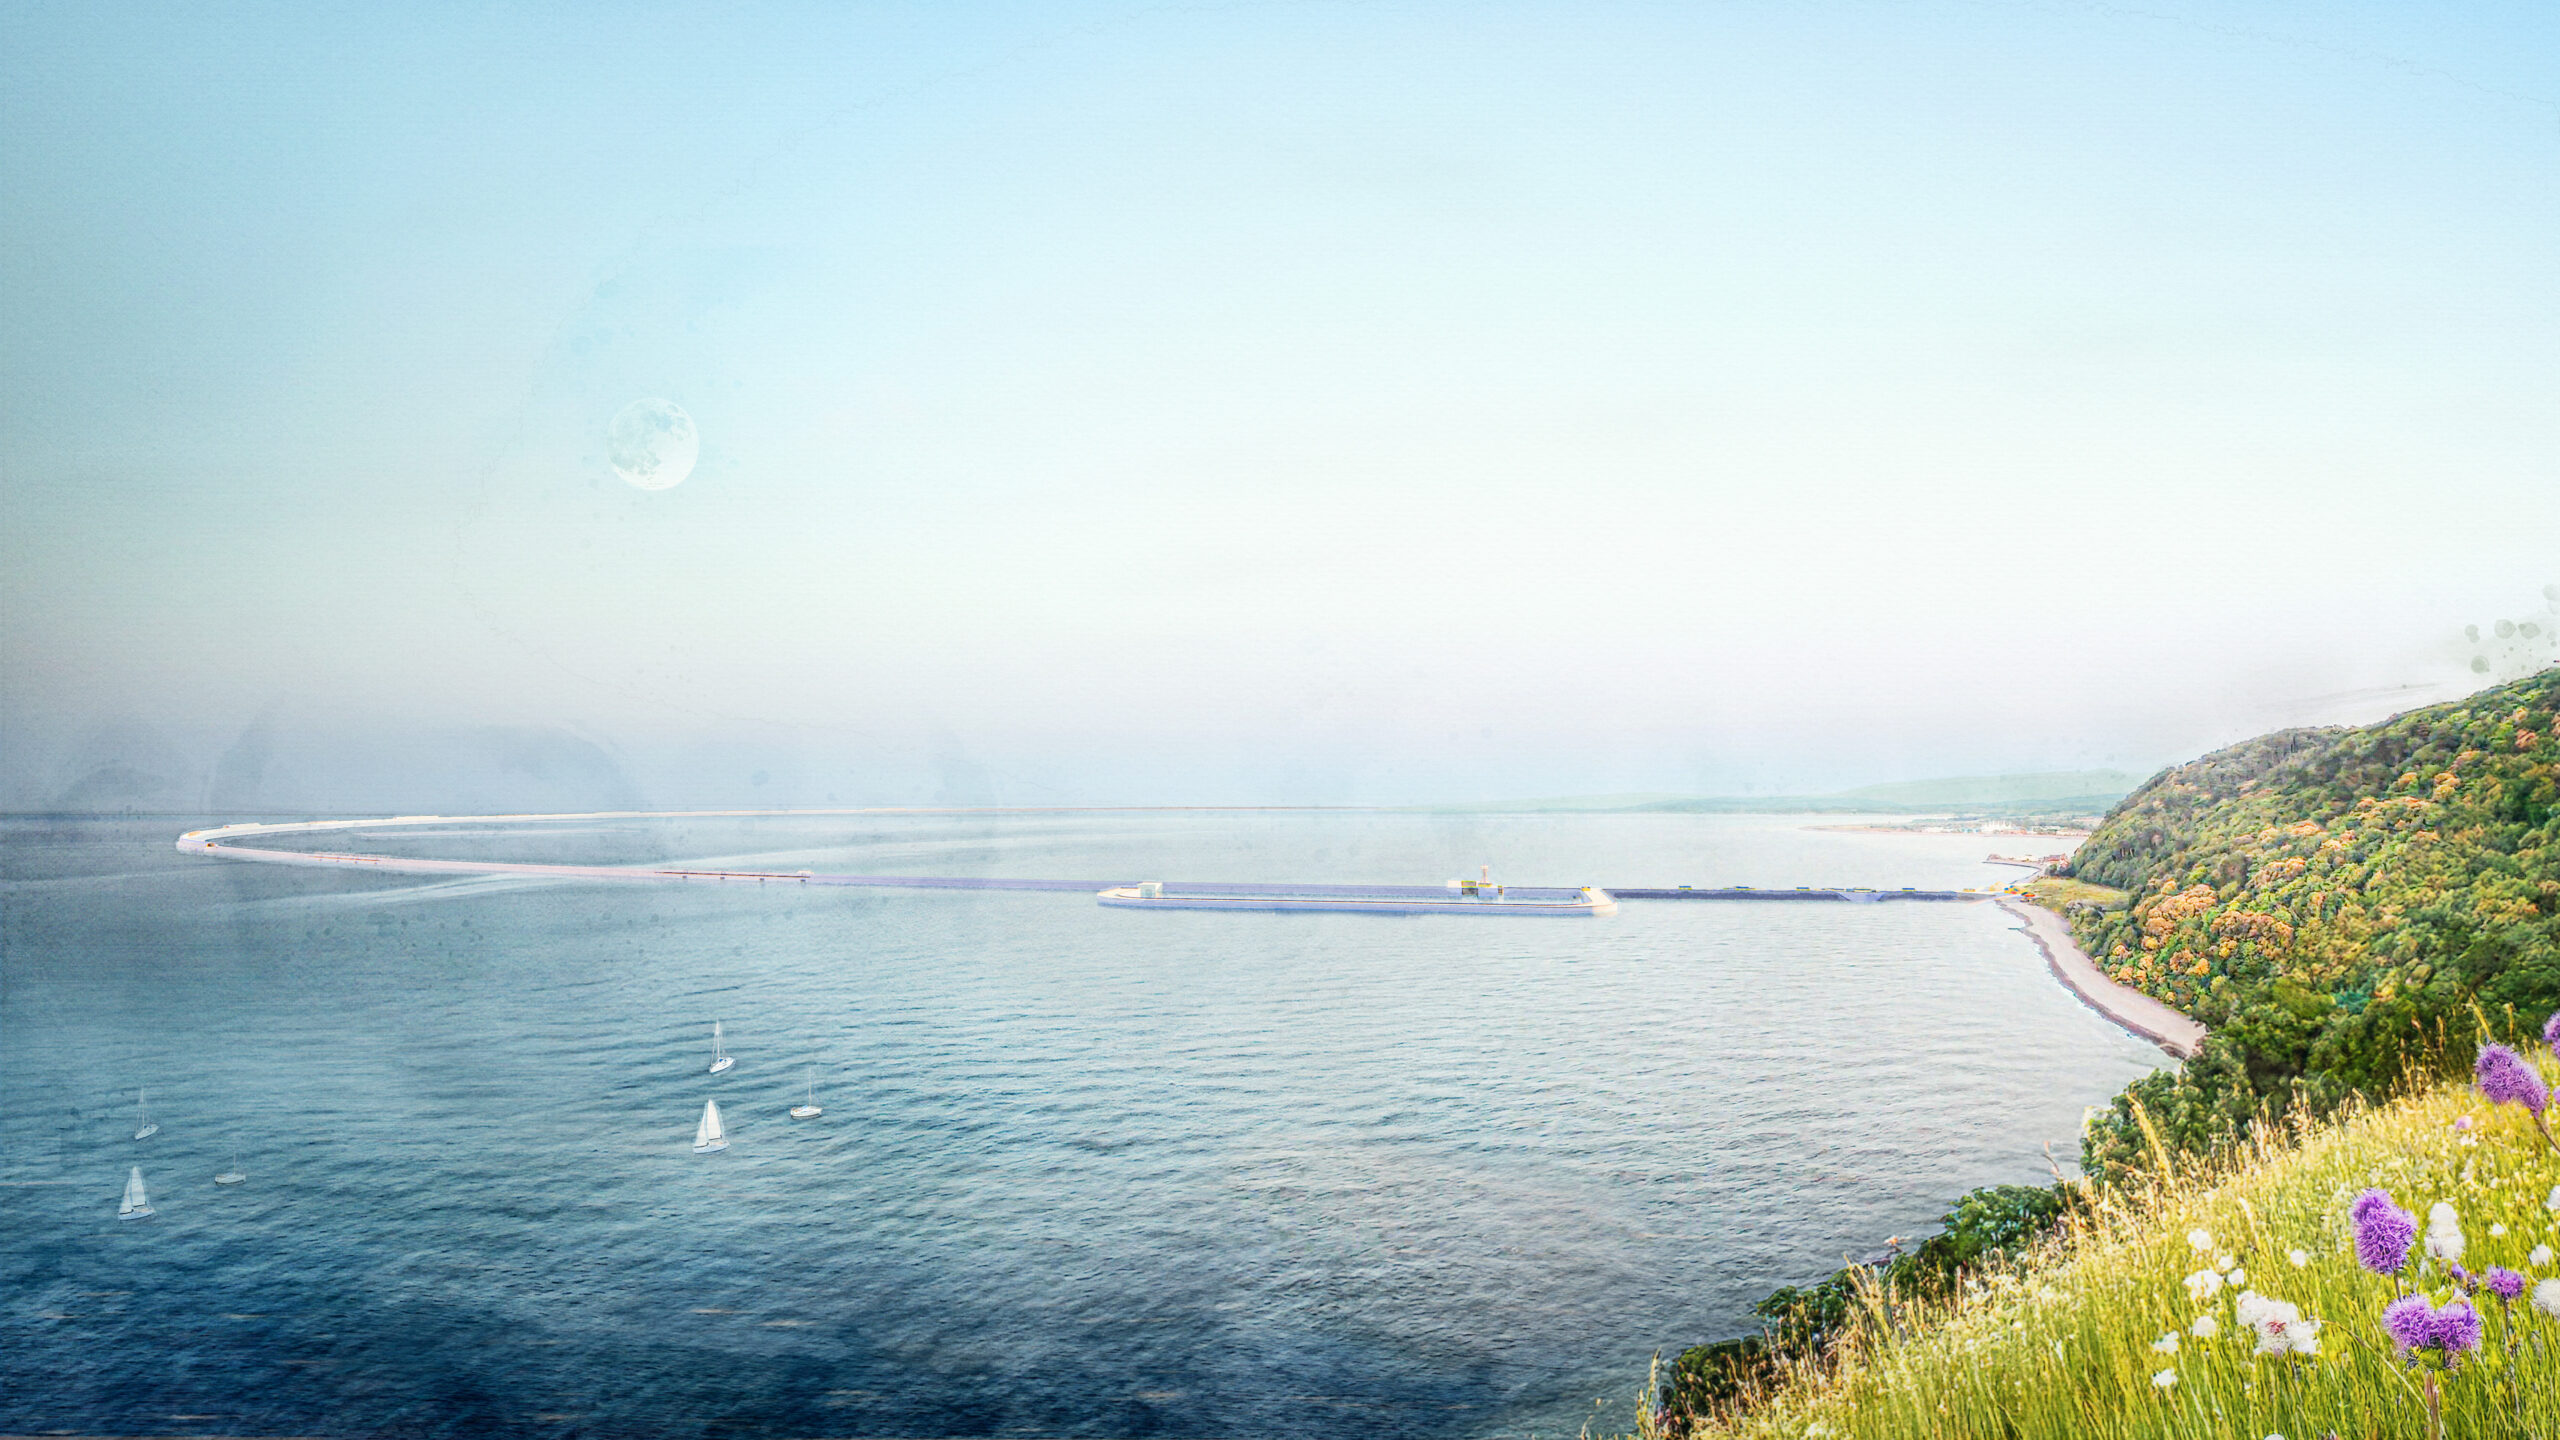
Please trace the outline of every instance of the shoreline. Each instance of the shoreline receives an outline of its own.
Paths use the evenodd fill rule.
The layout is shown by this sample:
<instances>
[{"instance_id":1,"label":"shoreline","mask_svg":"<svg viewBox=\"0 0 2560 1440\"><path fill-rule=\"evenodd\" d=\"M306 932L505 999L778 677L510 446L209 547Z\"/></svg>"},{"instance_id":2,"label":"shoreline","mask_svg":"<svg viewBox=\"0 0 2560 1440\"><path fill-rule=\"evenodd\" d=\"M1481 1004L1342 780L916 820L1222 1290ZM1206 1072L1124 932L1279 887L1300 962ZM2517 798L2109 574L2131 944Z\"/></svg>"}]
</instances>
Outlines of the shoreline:
<instances>
[{"instance_id":1,"label":"shoreline","mask_svg":"<svg viewBox=\"0 0 2560 1440\"><path fill-rule=\"evenodd\" d=\"M2039 905L2003 894L1996 902L2024 923L2021 927L2045 957L2050 971L2087 1006L2123 1029L2153 1043L2180 1061L2194 1057L2207 1033L2205 1026L2151 997L2111 980L2078 946L2062 916Z\"/></svg>"}]
</instances>

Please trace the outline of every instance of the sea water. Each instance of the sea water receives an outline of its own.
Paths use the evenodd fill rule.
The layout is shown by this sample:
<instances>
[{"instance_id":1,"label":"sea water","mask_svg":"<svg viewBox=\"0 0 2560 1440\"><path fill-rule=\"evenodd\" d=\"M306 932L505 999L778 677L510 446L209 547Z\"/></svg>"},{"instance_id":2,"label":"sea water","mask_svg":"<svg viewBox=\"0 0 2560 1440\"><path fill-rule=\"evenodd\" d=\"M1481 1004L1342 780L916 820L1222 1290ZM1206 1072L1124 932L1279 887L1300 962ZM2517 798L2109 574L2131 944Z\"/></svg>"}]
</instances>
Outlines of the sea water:
<instances>
[{"instance_id":1,"label":"sea water","mask_svg":"<svg viewBox=\"0 0 2560 1440\"><path fill-rule=\"evenodd\" d=\"M185 819L8 822L0 964L0 1430L230 1434L1483 1436L1627 1423L1650 1356L1746 1329L1753 1299L1925 1230L1959 1192L1994 1182L2045 1183L2075 1152L2083 1111L2163 1059L2061 991L2013 920L1991 904L1630 902L1612 919L1120 911L1086 896L426 879L256 865L174 853ZM302 836L305 847L592 863L681 860L787 869L1076 878L1434 883L1478 868L1520 884L1992 887L2013 878L1985 850L2046 842L1837 831L1801 817L1209 813L555 823ZM158 1217L120 1224L115 1205L130 1165L143 1166ZM731 1148L698 1158L689 1144L706 1099L720 1101ZM135 1142L135 1090L148 1086L159 1135ZM707 1075L717 1018L737 1067ZM822 1118L787 1119L814 1077Z\"/></svg>"}]
</instances>

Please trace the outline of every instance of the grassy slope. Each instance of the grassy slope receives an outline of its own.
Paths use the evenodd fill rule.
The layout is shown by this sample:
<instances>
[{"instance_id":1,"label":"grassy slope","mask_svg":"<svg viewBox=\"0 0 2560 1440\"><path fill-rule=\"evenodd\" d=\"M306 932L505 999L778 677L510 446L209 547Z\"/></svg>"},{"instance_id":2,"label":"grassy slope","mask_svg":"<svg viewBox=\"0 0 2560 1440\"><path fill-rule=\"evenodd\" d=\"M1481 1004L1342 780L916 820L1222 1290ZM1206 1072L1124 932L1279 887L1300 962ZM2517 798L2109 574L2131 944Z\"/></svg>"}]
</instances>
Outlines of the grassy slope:
<instances>
[{"instance_id":1,"label":"grassy slope","mask_svg":"<svg viewBox=\"0 0 2560 1440\"><path fill-rule=\"evenodd\" d=\"M2103 910L2121 909L2132 899L2128 892L2072 877L2037 877L2021 883L2017 887L2036 903L2068 916L2075 905L2084 905Z\"/></svg>"},{"instance_id":2,"label":"grassy slope","mask_svg":"<svg viewBox=\"0 0 2560 1440\"><path fill-rule=\"evenodd\" d=\"M1843 1344L1839 1369L1800 1367L1746 1419L1692 1433L1757 1437L2005 1437L2009 1440L2181 1440L2426 1434L2411 1375L2392 1361L2375 1319L2391 1288L2356 1267L2345 1241L2343 1207L2357 1189L2378 1184L2419 1214L2438 1199L2455 1205L2470 1236L2466 1264L2523 1268L2535 1244L2560 1245L2560 1216L2545 1208L2560 1162L2517 1109L2484 1107L2466 1087L2450 1084L2313 1131L2298 1145L2263 1145L2221 1178L2188 1172L2157 1187L2100 1192L2095 1213L2018 1265L1986 1277L1951 1307L1916 1314L1901 1308L1892 1340L1871 1320ZM2560 1323L2521 1306L2507 1316L2491 1304L2484 1357L2443 1380L2449 1437L2560 1436ZM2199 1305L2181 1280L2206 1263L2185 1238L2201 1227L2246 1270L2246 1287L2293 1303L2324 1324L2316 1359L2260 1359L2232 1319L2233 1289ZM2188 1329L2199 1314L2215 1315L2221 1333L2205 1340L2183 1333L2174 1355L2153 1350L2159 1336ZM2431 1267L2419 1280L2446 1299L2446 1277ZM2502 1353L2510 1333L2520 1342L2512 1373ZM2152 1377L2173 1368L2177 1383L2164 1391ZM2544 1074L2560 1080L2560 1066L2544 1054ZM2286 1256L2299 1247L2309 1260L2297 1269ZM2469 1142L2452 1124L2471 1115Z\"/></svg>"}]
</instances>

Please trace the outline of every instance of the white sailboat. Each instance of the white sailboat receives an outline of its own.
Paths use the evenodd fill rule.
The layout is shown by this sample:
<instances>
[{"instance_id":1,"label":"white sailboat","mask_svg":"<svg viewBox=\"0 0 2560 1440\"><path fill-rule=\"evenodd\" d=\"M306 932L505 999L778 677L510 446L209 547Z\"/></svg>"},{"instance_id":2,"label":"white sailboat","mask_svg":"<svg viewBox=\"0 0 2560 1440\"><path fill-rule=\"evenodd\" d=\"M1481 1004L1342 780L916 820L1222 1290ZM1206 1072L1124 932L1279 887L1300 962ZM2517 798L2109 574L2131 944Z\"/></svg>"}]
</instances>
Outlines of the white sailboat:
<instances>
[{"instance_id":1,"label":"white sailboat","mask_svg":"<svg viewBox=\"0 0 2560 1440\"><path fill-rule=\"evenodd\" d=\"M148 1202L146 1187L139 1166L133 1167L118 1210L118 1219L127 1221L148 1218L156 1213Z\"/></svg>"},{"instance_id":2,"label":"white sailboat","mask_svg":"<svg viewBox=\"0 0 2560 1440\"><path fill-rule=\"evenodd\" d=\"M214 1176L214 1183L224 1186L235 1185L245 1182L246 1174L239 1169L238 1151L236 1145L231 1168Z\"/></svg>"},{"instance_id":3,"label":"white sailboat","mask_svg":"<svg viewBox=\"0 0 2560 1440\"><path fill-rule=\"evenodd\" d=\"M790 1108L788 1113L791 1118L798 1119L816 1118L823 1113L823 1108L817 1104L814 1098L814 1080L813 1073L809 1080L808 1097L806 1103Z\"/></svg>"},{"instance_id":4,"label":"white sailboat","mask_svg":"<svg viewBox=\"0 0 2560 1440\"><path fill-rule=\"evenodd\" d=\"M715 1153L726 1149L728 1144L720 1113L715 1101L707 1101L705 1110L698 1125L693 1152L698 1155Z\"/></svg>"},{"instance_id":5,"label":"white sailboat","mask_svg":"<svg viewBox=\"0 0 2560 1440\"><path fill-rule=\"evenodd\" d=\"M727 1054L724 1047L721 1022L715 1019L714 1032L714 1057L709 1067L709 1073L716 1074L725 1072L734 1065L734 1058Z\"/></svg>"},{"instance_id":6,"label":"white sailboat","mask_svg":"<svg viewBox=\"0 0 2560 1440\"><path fill-rule=\"evenodd\" d=\"M147 1088L140 1092L138 1101L139 1125L133 1138L138 1141L149 1138L157 1133L160 1127L150 1119L147 1107Z\"/></svg>"}]
</instances>

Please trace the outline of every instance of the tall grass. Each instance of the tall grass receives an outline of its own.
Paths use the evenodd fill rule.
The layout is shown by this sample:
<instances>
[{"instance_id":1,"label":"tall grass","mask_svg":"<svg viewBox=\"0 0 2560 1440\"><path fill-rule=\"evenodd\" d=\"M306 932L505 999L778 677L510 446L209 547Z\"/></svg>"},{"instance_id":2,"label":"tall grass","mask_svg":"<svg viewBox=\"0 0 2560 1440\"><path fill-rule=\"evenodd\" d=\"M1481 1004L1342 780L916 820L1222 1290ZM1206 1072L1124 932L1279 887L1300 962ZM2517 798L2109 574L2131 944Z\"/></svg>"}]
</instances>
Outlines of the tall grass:
<instances>
[{"instance_id":1,"label":"tall grass","mask_svg":"<svg viewBox=\"0 0 2560 1440\"><path fill-rule=\"evenodd\" d=\"M2102 1191L2043 1248L1973 1282L1951 1303L1917 1308L1870 1287L1863 1323L1821 1360L1793 1364L1741 1414L1699 1422L1694 1437L1998 1437L2002 1440L2093 1440L2430 1436L2425 1389L2439 1389L2445 1437L2560 1440L2560 1320L2533 1311L2531 1295L2507 1308L2484 1290L2472 1297L2487 1318L2483 1348L2453 1370L2398 1358L2377 1319L2401 1288L2358 1267L2345 1222L2350 1198L2376 1186L2421 1216L2438 1200L2455 1206L2468 1237L2465 1268L2510 1267L2537 1281L2560 1274L2560 1265L2527 1261L2538 1244L2560 1249L2560 1217L2546 1204L2560 1180L2560 1158L2517 1106L2489 1106L2468 1086L2440 1086L2309 1129L2259 1133L2243 1152L2209 1169L2190 1166L2146 1187ZM2316 1356L2261 1357L2233 1308L2243 1290L2292 1303L2321 1324ZM2442 1302L2453 1290L2443 1264L2414 1261L2403 1279ZM2205 1299L2193 1298L2186 1277L2220 1263L2244 1273ZM1650 1440L1667 1427L1648 1413L1639 1429ZM2212 1317L2212 1335L2196 1335L2198 1317Z\"/></svg>"}]
</instances>

